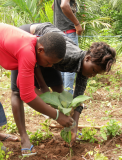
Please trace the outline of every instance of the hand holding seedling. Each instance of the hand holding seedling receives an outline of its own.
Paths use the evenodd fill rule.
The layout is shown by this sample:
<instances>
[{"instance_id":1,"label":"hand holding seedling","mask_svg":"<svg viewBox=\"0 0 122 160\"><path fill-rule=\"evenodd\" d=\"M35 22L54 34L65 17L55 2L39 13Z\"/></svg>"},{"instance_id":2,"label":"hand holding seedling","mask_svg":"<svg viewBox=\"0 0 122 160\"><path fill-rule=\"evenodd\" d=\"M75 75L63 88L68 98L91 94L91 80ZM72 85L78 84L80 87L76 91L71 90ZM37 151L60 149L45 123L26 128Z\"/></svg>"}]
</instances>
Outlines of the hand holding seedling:
<instances>
[{"instance_id":1,"label":"hand holding seedling","mask_svg":"<svg viewBox=\"0 0 122 160\"><path fill-rule=\"evenodd\" d=\"M71 130L71 138L70 147L72 147L76 139L77 132L77 128L75 126L75 128Z\"/></svg>"},{"instance_id":2,"label":"hand holding seedling","mask_svg":"<svg viewBox=\"0 0 122 160\"><path fill-rule=\"evenodd\" d=\"M72 126L73 120L70 116L67 116L60 112L59 114L59 118L57 120L58 123L65 127L67 127Z\"/></svg>"}]
</instances>

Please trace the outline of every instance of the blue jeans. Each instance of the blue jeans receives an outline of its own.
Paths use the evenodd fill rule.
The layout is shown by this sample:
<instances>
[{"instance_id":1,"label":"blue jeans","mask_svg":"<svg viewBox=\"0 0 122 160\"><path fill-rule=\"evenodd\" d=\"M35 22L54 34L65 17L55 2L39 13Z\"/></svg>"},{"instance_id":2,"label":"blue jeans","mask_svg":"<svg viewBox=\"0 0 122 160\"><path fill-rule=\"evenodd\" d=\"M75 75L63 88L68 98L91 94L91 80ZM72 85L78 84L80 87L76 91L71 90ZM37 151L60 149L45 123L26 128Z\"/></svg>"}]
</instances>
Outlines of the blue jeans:
<instances>
[{"instance_id":1,"label":"blue jeans","mask_svg":"<svg viewBox=\"0 0 122 160\"><path fill-rule=\"evenodd\" d=\"M68 72L61 72L62 77L64 86L64 88L68 88L67 87L71 88L71 89L67 91L70 92L73 96L73 87L75 76L75 72L72 73ZM72 32L74 33L72 33L67 34L66 32L66 36L70 38L77 46L78 44L78 34L77 36L76 32Z\"/></svg>"},{"instance_id":2,"label":"blue jeans","mask_svg":"<svg viewBox=\"0 0 122 160\"><path fill-rule=\"evenodd\" d=\"M2 104L0 102L0 126L5 125L7 122L6 118Z\"/></svg>"}]
</instances>

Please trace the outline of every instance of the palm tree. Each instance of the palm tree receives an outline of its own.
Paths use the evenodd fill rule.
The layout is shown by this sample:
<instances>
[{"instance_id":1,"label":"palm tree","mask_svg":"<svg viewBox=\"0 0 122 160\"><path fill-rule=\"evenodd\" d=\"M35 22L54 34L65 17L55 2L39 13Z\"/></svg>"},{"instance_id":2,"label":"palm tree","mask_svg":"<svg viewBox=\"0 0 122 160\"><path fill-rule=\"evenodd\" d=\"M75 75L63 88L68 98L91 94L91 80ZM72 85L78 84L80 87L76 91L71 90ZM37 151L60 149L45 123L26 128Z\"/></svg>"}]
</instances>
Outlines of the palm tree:
<instances>
[{"instance_id":1,"label":"palm tree","mask_svg":"<svg viewBox=\"0 0 122 160\"><path fill-rule=\"evenodd\" d=\"M3 1L5 0L0 0L0 4L1 3L3 7L7 7L12 10L16 10L19 13L21 13L22 18L24 14L24 16L25 20L29 22L27 23L36 23L40 22L49 21L51 20L51 16L52 14L52 19L53 19L53 11L51 10L52 12L52 13L48 14L48 11L50 11L50 9L46 7L50 7L51 8L52 0L49 1L45 0L9 0ZM48 16L46 14L50 15L49 19Z\"/></svg>"},{"instance_id":2,"label":"palm tree","mask_svg":"<svg viewBox=\"0 0 122 160\"><path fill-rule=\"evenodd\" d=\"M122 24L121 26L122 22L121 20L122 14L122 1L120 0L110 0L111 6L112 4L113 9L118 11L118 20L116 16L116 21L114 22L115 26L116 27L117 27L119 31L118 32L120 35L119 39L120 43L118 44L116 48L117 54L122 54L122 44L121 39L122 41L122 35L121 37L122 33Z\"/></svg>"},{"instance_id":3,"label":"palm tree","mask_svg":"<svg viewBox=\"0 0 122 160\"><path fill-rule=\"evenodd\" d=\"M121 10L122 8L122 1L120 0L110 0L110 2L114 9L115 7L117 10Z\"/></svg>"},{"instance_id":4,"label":"palm tree","mask_svg":"<svg viewBox=\"0 0 122 160\"><path fill-rule=\"evenodd\" d=\"M84 31L81 38L79 38L80 46L80 48L85 49L89 47L92 40L92 43L94 39L97 39L95 38L93 37L96 36L97 36L102 29L105 28L109 28L112 26L108 23L107 22L111 19L108 17L101 17L98 13L100 6L101 5L94 0L85 0L84 2L80 0L77 0L78 4L78 11L77 16L82 26Z\"/></svg>"}]
</instances>

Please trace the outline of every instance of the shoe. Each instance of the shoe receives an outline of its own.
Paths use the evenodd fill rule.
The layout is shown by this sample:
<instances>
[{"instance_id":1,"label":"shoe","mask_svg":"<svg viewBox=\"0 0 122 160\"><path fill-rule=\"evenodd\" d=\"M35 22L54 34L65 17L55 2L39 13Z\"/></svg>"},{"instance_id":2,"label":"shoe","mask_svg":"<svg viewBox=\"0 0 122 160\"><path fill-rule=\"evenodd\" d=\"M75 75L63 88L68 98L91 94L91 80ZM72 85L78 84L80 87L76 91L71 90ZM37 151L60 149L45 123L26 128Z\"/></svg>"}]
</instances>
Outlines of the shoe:
<instances>
[{"instance_id":1,"label":"shoe","mask_svg":"<svg viewBox=\"0 0 122 160\"><path fill-rule=\"evenodd\" d=\"M82 138L80 138L76 137L76 141L82 141ZM82 133L78 133L78 135L82 136Z\"/></svg>"},{"instance_id":2,"label":"shoe","mask_svg":"<svg viewBox=\"0 0 122 160\"><path fill-rule=\"evenodd\" d=\"M28 151L28 153L22 153L22 156L27 156L36 155L38 153L36 152L32 152L32 148L35 146L31 145L30 149L28 148L24 148L20 150L23 151Z\"/></svg>"}]
</instances>

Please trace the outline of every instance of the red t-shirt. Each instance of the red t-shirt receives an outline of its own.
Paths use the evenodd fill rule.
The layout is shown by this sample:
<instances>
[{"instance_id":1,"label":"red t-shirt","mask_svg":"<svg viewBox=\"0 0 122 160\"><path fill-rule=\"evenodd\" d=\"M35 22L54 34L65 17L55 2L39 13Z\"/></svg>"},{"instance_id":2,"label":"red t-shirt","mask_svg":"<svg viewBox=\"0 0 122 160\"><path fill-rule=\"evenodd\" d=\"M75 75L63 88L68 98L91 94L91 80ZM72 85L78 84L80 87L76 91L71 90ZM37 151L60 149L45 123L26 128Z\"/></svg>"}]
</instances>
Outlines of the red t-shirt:
<instances>
[{"instance_id":1,"label":"red t-shirt","mask_svg":"<svg viewBox=\"0 0 122 160\"><path fill-rule=\"evenodd\" d=\"M4 68L10 70L18 70L17 85L20 90L20 96L23 101L27 103L31 101L36 98L37 95L36 94L34 90L34 69L36 62L36 57L35 48L37 40L36 36L34 36L16 27L6 24L4 24L0 23L0 65Z\"/></svg>"}]
</instances>

